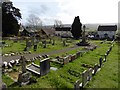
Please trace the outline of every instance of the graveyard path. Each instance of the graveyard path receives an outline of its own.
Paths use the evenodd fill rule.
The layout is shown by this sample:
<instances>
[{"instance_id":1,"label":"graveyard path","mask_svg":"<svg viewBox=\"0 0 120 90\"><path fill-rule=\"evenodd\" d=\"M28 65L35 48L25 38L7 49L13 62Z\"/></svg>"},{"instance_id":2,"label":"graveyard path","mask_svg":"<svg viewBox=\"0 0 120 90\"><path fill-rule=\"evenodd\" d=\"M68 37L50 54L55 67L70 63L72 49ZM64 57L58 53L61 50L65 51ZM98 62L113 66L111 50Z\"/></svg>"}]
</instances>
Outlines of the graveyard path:
<instances>
[{"instance_id":1,"label":"graveyard path","mask_svg":"<svg viewBox=\"0 0 120 90\"><path fill-rule=\"evenodd\" d=\"M84 46L79 46L75 45L74 47L64 48L66 49L57 50L49 52L45 52L37 54L25 54L23 55L27 58L25 59L32 59L32 58L37 56L40 55L45 55L43 54L51 55L60 53L68 51L74 50L78 48L82 47ZM2 57L2 61L4 61L8 62L12 60L20 59L21 55L16 55L18 56L12 56L6 57ZM84 51L80 51L82 52L86 52L86 50L82 50Z\"/></svg>"}]
</instances>

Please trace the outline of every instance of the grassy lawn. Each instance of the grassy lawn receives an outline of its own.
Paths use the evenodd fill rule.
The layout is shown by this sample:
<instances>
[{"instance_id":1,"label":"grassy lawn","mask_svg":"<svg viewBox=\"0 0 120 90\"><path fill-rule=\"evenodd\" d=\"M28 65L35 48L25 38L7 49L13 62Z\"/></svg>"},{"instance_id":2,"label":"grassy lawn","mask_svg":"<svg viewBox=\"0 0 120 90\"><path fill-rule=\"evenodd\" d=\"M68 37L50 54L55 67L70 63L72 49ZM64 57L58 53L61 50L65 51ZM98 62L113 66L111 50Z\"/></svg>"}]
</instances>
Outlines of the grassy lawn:
<instances>
[{"instance_id":1,"label":"grassy lawn","mask_svg":"<svg viewBox=\"0 0 120 90\"><path fill-rule=\"evenodd\" d=\"M28 50L31 51L33 53L50 52L49 51L53 50L51 51L55 50L59 50L70 47L74 46L76 42L80 41L78 40L71 40L71 42L67 42L67 44L66 42L67 46L63 46L63 43L60 38L55 38L55 45L52 45L52 43L47 43L47 47L45 48L44 49L41 42L39 42L37 47L37 51L35 51L33 50L33 46ZM10 44L10 47L6 47L2 48L2 53L19 52L22 52L26 46L26 41L25 40L19 41L16 43L15 43L11 40L2 40L5 41L9 46ZM47 42L49 42L49 39L47 39Z\"/></svg>"},{"instance_id":2,"label":"grassy lawn","mask_svg":"<svg viewBox=\"0 0 120 90\"><path fill-rule=\"evenodd\" d=\"M118 47L119 46L115 45L112 50L112 51L107 58L107 63L106 61L101 69L101 71L96 74L97 75L93 77L91 81L90 81L86 87L89 88L118 88Z\"/></svg>"},{"instance_id":3,"label":"grassy lawn","mask_svg":"<svg viewBox=\"0 0 120 90\"><path fill-rule=\"evenodd\" d=\"M98 62L100 57L104 57L103 56L108 49L110 45L109 40L108 42L101 44L100 45L98 48L93 51L89 51L89 52L85 54L81 57L65 65L62 65L54 63L51 62L50 65L59 68L57 71L50 70L50 71L51 72L46 75L41 77L33 76L37 78L37 83L34 83L30 85L22 86L22 88L55 88L74 88L74 84L77 79L81 80L81 75L83 71L88 69L87 67L83 67L82 64L87 64L93 67L95 63L99 63L98 64L100 63ZM115 45L107 58L107 62L105 62L100 72L97 73L88 84L86 87L87 88L117 88L118 86L118 50L117 52L118 48L116 42ZM4 82L9 86L7 87L20 87L17 85L10 85L14 83L13 82L11 79L4 75L3 78L2 76ZM75 53L78 49L76 50L72 50L66 53L71 53L71 54ZM96 42L98 43L99 45L100 41L98 42ZM93 42L97 43L95 42L97 41L95 41Z\"/></svg>"}]
</instances>

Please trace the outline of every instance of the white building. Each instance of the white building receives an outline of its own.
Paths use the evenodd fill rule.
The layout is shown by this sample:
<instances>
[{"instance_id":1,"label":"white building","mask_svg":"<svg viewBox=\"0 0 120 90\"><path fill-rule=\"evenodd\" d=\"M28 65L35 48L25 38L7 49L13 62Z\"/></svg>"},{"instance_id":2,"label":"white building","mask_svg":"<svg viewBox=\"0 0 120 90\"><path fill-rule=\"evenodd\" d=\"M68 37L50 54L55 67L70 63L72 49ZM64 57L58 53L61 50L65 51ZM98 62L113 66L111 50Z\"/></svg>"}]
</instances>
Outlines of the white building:
<instances>
[{"instance_id":1,"label":"white building","mask_svg":"<svg viewBox=\"0 0 120 90\"><path fill-rule=\"evenodd\" d=\"M97 33L100 39L105 38L110 38L111 39L115 38L117 27L117 25L99 25L98 28Z\"/></svg>"}]
</instances>

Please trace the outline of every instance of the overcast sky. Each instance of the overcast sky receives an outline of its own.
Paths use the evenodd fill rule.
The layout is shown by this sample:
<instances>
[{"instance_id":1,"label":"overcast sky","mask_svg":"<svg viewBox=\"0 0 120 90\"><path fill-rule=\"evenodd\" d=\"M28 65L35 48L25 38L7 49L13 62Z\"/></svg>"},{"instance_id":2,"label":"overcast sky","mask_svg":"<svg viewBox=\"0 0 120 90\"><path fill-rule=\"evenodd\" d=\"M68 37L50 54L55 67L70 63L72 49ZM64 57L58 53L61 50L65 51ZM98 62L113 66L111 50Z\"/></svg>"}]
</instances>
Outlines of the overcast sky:
<instances>
[{"instance_id":1,"label":"overcast sky","mask_svg":"<svg viewBox=\"0 0 120 90\"><path fill-rule=\"evenodd\" d=\"M35 14L40 17L43 22L43 24L47 25L48 24L54 24L54 20L56 19L61 20L63 24L72 24L75 16L79 16L80 17L80 21L85 24L86 23L117 23L118 21L118 4L119 0L28 0L30 1L24 0L10 0L13 2L14 6L20 9L22 14L22 23L26 23L26 18L27 18L29 14Z\"/></svg>"}]
</instances>

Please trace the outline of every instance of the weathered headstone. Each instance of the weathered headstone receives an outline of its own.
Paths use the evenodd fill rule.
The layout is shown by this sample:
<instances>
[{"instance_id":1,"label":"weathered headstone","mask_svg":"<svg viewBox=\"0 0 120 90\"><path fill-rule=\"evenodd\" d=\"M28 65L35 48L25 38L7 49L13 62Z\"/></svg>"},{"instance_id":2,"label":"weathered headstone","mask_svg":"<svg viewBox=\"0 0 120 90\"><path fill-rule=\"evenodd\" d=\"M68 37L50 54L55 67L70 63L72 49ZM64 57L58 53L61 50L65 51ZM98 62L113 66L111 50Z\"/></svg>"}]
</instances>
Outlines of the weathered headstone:
<instances>
[{"instance_id":1,"label":"weathered headstone","mask_svg":"<svg viewBox=\"0 0 120 90\"><path fill-rule=\"evenodd\" d=\"M63 46L66 46L66 42L67 41L63 40Z\"/></svg>"},{"instance_id":2,"label":"weathered headstone","mask_svg":"<svg viewBox=\"0 0 120 90\"><path fill-rule=\"evenodd\" d=\"M76 58L79 58L80 56L80 52L77 52L76 54Z\"/></svg>"},{"instance_id":3,"label":"weathered headstone","mask_svg":"<svg viewBox=\"0 0 120 90\"><path fill-rule=\"evenodd\" d=\"M73 54L71 57L71 61L75 60L76 58L76 54Z\"/></svg>"},{"instance_id":4,"label":"weathered headstone","mask_svg":"<svg viewBox=\"0 0 120 90\"><path fill-rule=\"evenodd\" d=\"M88 78L88 71L86 69L82 74L82 87L83 87L87 84Z\"/></svg>"},{"instance_id":5,"label":"weathered headstone","mask_svg":"<svg viewBox=\"0 0 120 90\"><path fill-rule=\"evenodd\" d=\"M92 78L92 73L93 69L91 68L89 68L88 73L88 80L89 82Z\"/></svg>"},{"instance_id":6,"label":"weathered headstone","mask_svg":"<svg viewBox=\"0 0 120 90\"><path fill-rule=\"evenodd\" d=\"M110 51L109 50L105 53L108 55Z\"/></svg>"},{"instance_id":7,"label":"weathered headstone","mask_svg":"<svg viewBox=\"0 0 120 90\"><path fill-rule=\"evenodd\" d=\"M23 56L21 56L20 61L22 68L22 73L26 73L26 58Z\"/></svg>"},{"instance_id":8,"label":"weathered headstone","mask_svg":"<svg viewBox=\"0 0 120 90\"><path fill-rule=\"evenodd\" d=\"M69 56L67 56L63 58L63 64L65 64L69 63Z\"/></svg>"},{"instance_id":9,"label":"weathered headstone","mask_svg":"<svg viewBox=\"0 0 120 90\"><path fill-rule=\"evenodd\" d=\"M74 88L75 90L79 90L80 88L80 80L77 80L74 84Z\"/></svg>"},{"instance_id":10,"label":"weathered headstone","mask_svg":"<svg viewBox=\"0 0 120 90\"><path fill-rule=\"evenodd\" d=\"M98 64L95 64L94 67L94 76L97 72L99 67Z\"/></svg>"},{"instance_id":11,"label":"weathered headstone","mask_svg":"<svg viewBox=\"0 0 120 90\"><path fill-rule=\"evenodd\" d=\"M46 40L44 40L43 43L44 47L43 45L43 48L46 48Z\"/></svg>"},{"instance_id":12,"label":"weathered headstone","mask_svg":"<svg viewBox=\"0 0 120 90\"><path fill-rule=\"evenodd\" d=\"M49 74L50 68L50 58L46 58L46 59L40 61L40 72L41 76L46 75L48 72Z\"/></svg>"},{"instance_id":13,"label":"weathered headstone","mask_svg":"<svg viewBox=\"0 0 120 90\"><path fill-rule=\"evenodd\" d=\"M49 39L49 43L53 42L52 41L50 37Z\"/></svg>"},{"instance_id":14,"label":"weathered headstone","mask_svg":"<svg viewBox=\"0 0 120 90\"><path fill-rule=\"evenodd\" d=\"M19 84L21 85L25 85L29 83L30 81L30 73L28 72L24 73L20 73L18 79Z\"/></svg>"},{"instance_id":15,"label":"weathered headstone","mask_svg":"<svg viewBox=\"0 0 120 90\"><path fill-rule=\"evenodd\" d=\"M35 44L34 47L34 51L38 50L37 49L37 44Z\"/></svg>"},{"instance_id":16,"label":"weathered headstone","mask_svg":"<svg viewBox=\"0 0 120 90\"><path fill-rule=\"evenodd\" d=\"M55 40L53 38L53 42L52 45L55 45Z\"/></svg>"},{"instance_id":17,"label":"weathered headstone","mask_svg":"<svg viewBox=\"0 0 120 90\"><path fill-rule=\"evenodd\" d=\"M105 61L106 63L107 55L105 52L104 59L104 63Z\"/></svg>"},{"instance_id":18,"label":"weathered headstone","mask_svg":"<svg viewBox=\"0 0 120 90\"><path fill-rule=\"evenodd\" d=\"M21 85L25 85L29 83L30 81L30 73L28 72L26 72L26 58L23 56L21 56L20 61L22 68L22 73L19 74L18 79L18 83Z\"/></svg>"},{"instance_id":19,"label":"weathered headstone","mask_svg":"<svg viewBox=\"0 0 120 90\"><path fill-rule=\"evenodd\" d=\"M2 84L0 86L0 90L7 90L7 85L6 84L1 82Z\"/></svg>"},{"instance_id":20,"label":"weathered headstone","mask_svg":"<svg viewBox=\"0 0 120 90\"><path fill-rule=\"evenodd\" d=\"M104 59L100 58L99 59L99 65L101 69L102 64L102 60Z\"/></svg>"}]
</instances>

